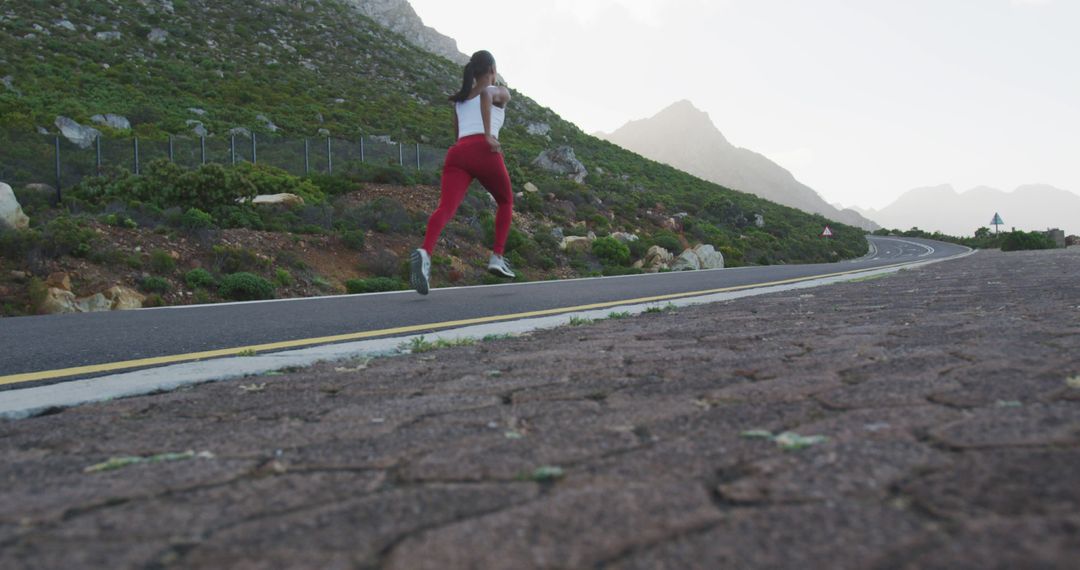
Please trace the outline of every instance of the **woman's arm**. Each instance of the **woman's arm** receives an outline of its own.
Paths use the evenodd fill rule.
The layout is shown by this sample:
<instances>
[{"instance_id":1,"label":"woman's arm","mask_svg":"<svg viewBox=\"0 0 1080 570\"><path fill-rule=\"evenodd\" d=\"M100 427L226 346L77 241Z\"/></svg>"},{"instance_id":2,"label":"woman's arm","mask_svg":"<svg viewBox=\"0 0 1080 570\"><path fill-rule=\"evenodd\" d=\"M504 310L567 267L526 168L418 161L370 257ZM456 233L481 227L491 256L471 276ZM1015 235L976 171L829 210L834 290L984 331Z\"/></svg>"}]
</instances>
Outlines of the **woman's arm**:
<instances>
[{"instance_id":1,"label":"woman's arm","mask_svg":"<svg viewBox=\"0 0 1080 570\"><path fill-rule=\"evenodd\" d=\"M456 108L456 104L451 103L451 108L452 120L453 124L454 136L453 140L456 141L460 138L460 132L458 118Z\"/></svg>"},{"instance_id":2,"label":"woman's arm","mask_svg":"<svg viewBox=\"0 0 1080 570\"><path fill-rule=\"evenodd\" d=\"M503 108L511 101L511 95L508 89L502 86L492 86L487 89L492 93L493 104L498 107Z\"/></svg>"},{"instance_id":3,"label":"woman's arm","mask_svg":"<svg viewBox=\"0 0 1080 570\"><path fill-rule=\"evenodd\" d=\"M480 93L481 112L485 136L491 148L491 151L495 153L501 152L501 146L498 140L491 133L491 110L494 100L494 96L489 90L485 89Z\"/></svg>"}]
</instances>

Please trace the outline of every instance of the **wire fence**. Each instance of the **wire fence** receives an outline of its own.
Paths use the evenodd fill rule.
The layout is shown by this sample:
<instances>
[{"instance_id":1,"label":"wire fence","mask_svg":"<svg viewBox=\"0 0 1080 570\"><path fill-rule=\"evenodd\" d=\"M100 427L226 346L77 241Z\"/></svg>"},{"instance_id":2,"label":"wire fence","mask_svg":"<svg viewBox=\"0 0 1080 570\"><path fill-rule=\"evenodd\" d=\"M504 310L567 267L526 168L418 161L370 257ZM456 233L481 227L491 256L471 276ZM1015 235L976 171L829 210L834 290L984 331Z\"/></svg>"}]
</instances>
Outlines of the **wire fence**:
<instances>
[{"instance_id":1,"label":"wire fence","mask_svg":"<svg viewBox=\"0 0 1080 570\"><path fill-rule=\"evenodd\" d=\"M243 134L192 138L170 136L166 140L124 139L98 136L77 144L62 136L0 131L0 181L17 188L32 184L44 184L55 188L58 202L64 189L76 185L85 178L100 175L110 169L121 168L139 174L154 160L168 160L186 168L194 168L211 163L234 165L244 162L270 165L299 177L315 173L332 174L355 172L367 164L419 170L440 170L446 155L446 149L420 144L393 142L386 137L361 137L355 140L324 138L291 139L258 134Z\"/></svg>"}]
</instances>

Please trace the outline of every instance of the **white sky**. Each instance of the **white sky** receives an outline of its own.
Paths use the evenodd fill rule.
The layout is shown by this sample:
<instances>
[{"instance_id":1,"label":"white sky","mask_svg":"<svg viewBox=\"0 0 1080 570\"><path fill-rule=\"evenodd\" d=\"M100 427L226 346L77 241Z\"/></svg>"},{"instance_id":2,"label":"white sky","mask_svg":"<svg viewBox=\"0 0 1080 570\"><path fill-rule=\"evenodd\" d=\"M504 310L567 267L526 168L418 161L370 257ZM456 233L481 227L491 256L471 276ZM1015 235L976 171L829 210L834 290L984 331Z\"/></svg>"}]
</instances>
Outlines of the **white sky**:
<instances>
[{"instance_id":1,"label":"white sky","mask_svg":"<svg viewBox=\"0 0 1080 570\"><path fill-rule=\"evenodd\" d=\"M612 131L628 121L648 117L677 100L688 99L705 111L732 143L771 157L831 202L868 207L884 207L903 192L916 187L950 183L962 190L983 184L1010 191L1021 184L1045 183L1080 193L1080 0L502 0L409 0L426 24L457 40L461 51L492 50L508 83L587 131Z\"/></svg>"}]
</instances>

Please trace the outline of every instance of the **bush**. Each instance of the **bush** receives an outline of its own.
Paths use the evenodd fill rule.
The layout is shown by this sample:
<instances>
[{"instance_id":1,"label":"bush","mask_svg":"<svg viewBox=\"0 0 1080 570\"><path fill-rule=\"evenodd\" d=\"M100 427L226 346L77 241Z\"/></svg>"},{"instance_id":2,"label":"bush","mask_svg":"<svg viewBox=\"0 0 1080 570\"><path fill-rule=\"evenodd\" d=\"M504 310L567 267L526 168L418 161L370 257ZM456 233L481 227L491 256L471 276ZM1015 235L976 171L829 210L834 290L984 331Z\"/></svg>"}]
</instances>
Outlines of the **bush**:
<instances>
[{"instance_id":1,"label":"bush","mask_svg":"<svg viewBox=\"0 0 1080 570\"><path fill-rule=\"evenodd\" d=\"M592 253L606 265L616 265L620 266L628 263L630 258L630 251L628 246L611 237L603 237L595 240L592 245Z\"/></svg>"},{"instance_id":2,"label":"bush","mask_svg":"<svg viewBox=\"0 0 1080 570\"><path fill-rule=\"evenodd\" d=\"M49 222L45 227L43 234L44 246L47 254L53 257L59 257L65 255L71 255L77 257L84 257L90 253L92 244L96 238L96 234L92 229L84 227L82 222L67 216L61 216Z\"/></svg>"},{"instance_id":3,"label":"bush","mask_svg":"<svg viewBox=\"0 0 1080 570\"><path fill-rule=\"evenodd\" d=\"M275 272L275 280L279 286L284 287L290 287L293 283L293 278L290 272L284 269L278 268Z\"/></svg>"},{"instance_id":4,"label":"bush","mask_svg":"<svg viewBox=\"0 0 1080 570\"><path fill-rule=\"evenodd\" d=\"M197 268L188 272L185 276L185 281L189 287L193 289L213 287L216 283L216 281L210 272L202 268Z\"/></svg>"},{"instance_id":5,"label":"bush","mask_svg":"<svg viewBox=\"0 0 1080 570\"><path fill-rule=\"evenodd\" d=\"M680 254L683 250L682 243L676 235L670 232L660 232L652 237L651 241L652 245L657 245L676 255Z\"/></svg>"},{"instance_id":6,"label":"bush","mask_svg":"<svg viewBox=\"0 0 1080 570\"><path fill-rule=\"evenodd\" d=\"M398 278L376 277L368 279L355 279L346 281L345 285L349 294L356 294L403 290L407 288L406 284Z\"/></svg>"},{"instance_id":7,"label":"bush","mask_svg":"<svg viewBox=\"0 0 1080 570\"><path fill-rule=\"evenodd\" d=\"M363 249L365 242L365 232L362 230L348 230L342 233L342 241L350 249L359 251Z\"/></svg>"},{"instance_id":8,"label":"bush","mask_svg":"<svg viewBox=\"0 0 1080 570\"><path fill-rule=\"evenodd\" d=\"M271 299L275 297L275 288L269 281L251 273L241 272L227 275L222 279L219 288L219 292L223 297L233 300L241 301Z\"/></svg>"},{"instance_id":9,"label":"bush","mask_svg":"<svg viewBox=\"0 0 1080 570\"><path fill-rule=\"evenodd\" d=\"M140 286L143 291L150 293L164 294L170 291L171 287L170 283L165 279L160 277L152 276L146 278L141 281Z\"/></svg>"},{"instance_id":10,"label":"bush","mask_svg":"<svg viewBox=\"0 0 1080 570\"><path fill-rule=\"evenodd\" d=\"M160 250L154 250L150 255L150 268L155 272L165 274L171 273L175 270L176 262L168 251Z\"/></svg>"},{"instance_id":11,"label":"bush","mask_svg":"<svg viewBox=\"0 0 1080 570\"><path fill-rule=\"evenodd\" d=\"M1001 244L1001 251L1035 250L1052 249L1056 248L1056 242L1044 234L1039 232L1012 231L1004 235Z\"/></svg>"},{"instance_id":12,"label":"bush","mask_svg":"<svg viewBox=\"0 0 1080 570\"><path fill-rule=\"evenodd\" d=\"M206 229L213 227L214 223L213 217L208 213L197 208L190 208L180 217L180 225L185 229L193 231L197 230Z\"/></svg>"}]
</instances>

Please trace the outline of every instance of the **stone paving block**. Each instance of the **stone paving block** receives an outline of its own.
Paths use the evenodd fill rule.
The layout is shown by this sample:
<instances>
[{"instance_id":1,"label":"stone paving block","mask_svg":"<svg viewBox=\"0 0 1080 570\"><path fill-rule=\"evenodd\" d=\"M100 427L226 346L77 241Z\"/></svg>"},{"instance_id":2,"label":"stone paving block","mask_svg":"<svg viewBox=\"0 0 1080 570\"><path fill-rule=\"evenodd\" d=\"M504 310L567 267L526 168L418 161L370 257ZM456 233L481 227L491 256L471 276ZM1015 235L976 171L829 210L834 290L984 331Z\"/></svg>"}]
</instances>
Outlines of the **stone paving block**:
<instances>
[{"instance_id":1,"label":"stone paving block","mask_svg":"<svg viewBox=\"0 0 1080 570\"><path fill-rule=\"evenodd\" d=\"M962 522L960 530L948 537L941 537L929 551L915 558L902 567L906 570L1006 570L1021 569L1044 570L1074 570L1080 557L1080 517L1023 517L1015 519L987 518Z\"/></svg>"},{"instance_id":2,"label":"stone paving block","mask_svg":"<svg viewBox=\"0 0 1080 570\"><path fill-rule=\"evenodd\" d=\"M1012 407L983 408L973 411L970 418L935 428L929 432L931 437L942 444L955 448L984 448L1010 446L1067 445L1080 444L1080 406L1068 403L1052 403Z\"/></svg>"}]
</instances>

